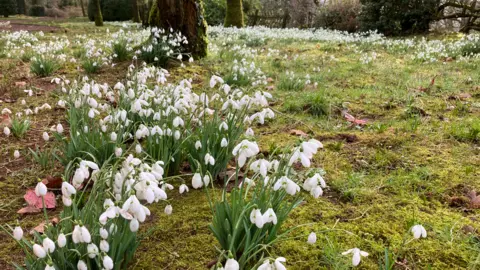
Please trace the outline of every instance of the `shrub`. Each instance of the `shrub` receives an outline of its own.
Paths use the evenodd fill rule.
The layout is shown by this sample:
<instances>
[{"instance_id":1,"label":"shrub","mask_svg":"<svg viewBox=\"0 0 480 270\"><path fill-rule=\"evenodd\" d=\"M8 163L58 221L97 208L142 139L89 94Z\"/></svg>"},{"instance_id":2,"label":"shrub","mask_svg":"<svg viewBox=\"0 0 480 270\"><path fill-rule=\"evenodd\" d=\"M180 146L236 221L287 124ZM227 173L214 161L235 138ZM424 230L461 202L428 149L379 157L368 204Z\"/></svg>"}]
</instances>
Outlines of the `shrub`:
<instances>
[{"instance_id":1,"label":"shrub","mask_svg":"<svg viewBox=\"0 0 480 270\"><path fill-rule=\"evenodd\" d=\"M358 16L360 12L361 8L360 2L357 0L352 0L348 1L336 1L331 3L327 3L319 9L316 17L314 26L336 30L352 32L358 31L359 27Z\"/></svg>"},{"instance_id":2,"label":"shrub","mask_svg":"<svg viewBox=\"0 0 480 270\"><path fill-rule=\"evenodd\" d=\"M15 0L0 0L0 15L6 17L10 16L8 15L13 15L17 13L17 5Z\"/></svg>"},{"instance_id":3,"label":"shrub","mask_svg":"<svg viewBox=\"0 0 480 270\"><path fill-rule=\"evenodd\" d=\"M361 31L376 30L386 35L397 35L404 34L423 33L429 31L429 25L433 18L439 1L435 0L361 0L362 6L361 12L359 16Z\"/></svg>"},{"instance_id":4,"label":"shrub","mask_svg":"<svg viewBox=\"0 0 480 270\"><path fill-rule=\"evenodd\" d=\"M133 13L131 4L131 0L100 0L100 4L102 12L102 16L104 21L126 21L132 19L132 15ZM95 4L93 0L88 1L88 16L90 21L94 21L95 9Z\"/></svg>"},{"instance_id":5,"label":"shrub","mask_svg":"<svg viewBox=\"0 0 480 270\"><path fill-rule=\"evenodd\" d=\"M45 16L46 12L45 11L45 6L35 5L30 8L30 10L29 15L32 16L41 17Z\"/></svg>"},{"instance_id":6,"label":"shrub","mask_svg":"<svg viewBox=\"0 0 480 270\"><path fill-rule=\"evenodd\" d=\"M226 1L224 0L204 0L203 2L205 11L204 15L208 25L223 25L225 16L226 14Z\"/></svg>"}]
</instances>

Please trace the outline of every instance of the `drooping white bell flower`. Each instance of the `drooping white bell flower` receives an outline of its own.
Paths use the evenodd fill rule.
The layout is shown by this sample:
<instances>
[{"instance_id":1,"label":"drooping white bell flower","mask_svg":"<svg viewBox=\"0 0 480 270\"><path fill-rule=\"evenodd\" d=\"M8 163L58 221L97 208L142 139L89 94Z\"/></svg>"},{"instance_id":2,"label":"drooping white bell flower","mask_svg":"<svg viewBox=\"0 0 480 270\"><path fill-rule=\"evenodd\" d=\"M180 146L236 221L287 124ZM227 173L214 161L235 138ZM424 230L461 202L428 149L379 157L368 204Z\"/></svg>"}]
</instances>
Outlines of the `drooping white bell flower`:
<instances>
[{"instance_id":1,"label":"drooping white bell flower","mask_svg":"<svg viewBox=\"0 0 480 270\"><path fill-rule=\"evenodd\" d=\"M79 260L77 264L77 270L88 270L87 264L82 260Z\"/></svg>"},{"instance_id":2,"label":"drooping white bell flower","mask_svg":"<svg viewBox=\"0 0 480 270\"><path fill-rule=\"evenodd\" d=\"M43 132L42 136L43 140L48 141L49 141L49 137L50 138L47 132Z\"/></svg>"},{"instance_id":3,"label":"drooping white bell flower","mask_svg":"<svg viewBox=\"0 0 480 270\"><path fill-rule=\"evenodd\" d=\"M249 128L248 128L245 133L246 136L249 137L253 137L254 136L254 132L253 129Z\"/></svg>"},{"instance_id":4,"label":"drooping white bell flower","mask_svg":"<svg viewBox=\"0 0 480 270\"><path fill-rule=\"evenodd\" d=\"M342 255L345 255L352 254L352 265L354 266L358 266L361 260L362 255L364 257L365 257L369 255L368 253L357 248L352 248L354 249L350 249L342 253Z\"/></svg>"},{"instance_id":5,"label":"drooping white bell flower","mask_svg":"<svg viewBox=\"0 0 480 270\"><path fill-rule=\"evenodd\" d=\"M283 257L277 257L279 258L275 259L274 264L274 269L277 270L284 270L288 269L282 264L286 262L286 259Z\"/></svg>"},{"instance_id":6,"label":"drooping white bell flower","mask_svg":"<svg viewBox=\"0 0 480 270\"><path fill-rule=\"evenodd\" d=\"M183 184L181 185L180 185L179 189L179 193L182 194L185 192L189 192L189 189L187 185Z\"/></svg>"},{"instance_id":7,"label":"drooping white bell flower","mask_svg":"<svg viewBox=\"0 0 480 270\"><path fill-rule=\"evenodd\" d=\"M203 185L202 177L201 177L200 173L195 173L192 179L192 187L195 189L201 188Z\"/></svg>"},{"instance_id":8,"label":"drooping white bell flower","mask_svg":"<svg viewBox=\"0 0 480 270\"><path fill-rule=\"evenodd\" d=\"M117 139L117 134L114 132L113 131L110 135L110 137L111 141L115 142Z\"/></svg>"},{"instance_id":9,"label":"drooping white bell flower","mask_svg":"<svg viewBox=\"0 0 480 270\"><path fill-rule=\"evenodd\" d=\"M45 270L56 270L54 266L53 265L49 265L47 264L44 269Z\"/></svg>"},{"instance_id":10,"label":"drooping white bell flower","mask_svg":"<svg viewBox=\"0 0 480 270\"><path fill-rule=\"evenodd\" d=\"M285 191L289 194L293 196L294 195L298 192L300 191L300 187L294 182L285 176L282 176L274 185L274 190L276 191L280 189L281 188L285 189Z\"/></svg>"},{"instance_id":11,"label":"drooping white bell flower","mask_svg":"<svg viewBox=\"0 0 480 270\"><path fill-rule=\"evenodd\" d=\"M170 215L171 215L173 211L173 207L171 205L167 205L164 210L165 214Z\"/></svg>"},{"instance_id":12,"label":"drooping white bell flower","mask_svg":"<svg viewBox=\"0 0 480 270\"><path fill-rule=\"evenodd\" d=\"M7 136L8 137L11 133L10 129L8 127L4 127L3 131L6 137Z\"/></svg>"},{"instance_id":13,"label":"drooping white bell flower","mask_svg":"<svg viewBox=\"0 0 480 270\"><path fill-rule=\"evenodd\" d=\"M268 170L271 166L269 162L268 161L264 159L259 159L261 160L257 160L251 163L250 168L250 169L256 173L261 173L259 174L266 178Z\"/></svg>"},{"instance_id":14,"label":"drooping white bell flower","mask_svg":"<svg viewBox=\"0 0 480 270\"><path fill-rule=\"evenodd\" d=\"M267 259L256 269L259 270L273 270L273 266L271 264L269 259Z\"/></svg>"},{"instance_id":15,"label":"drooping white bell flower","mask_svg":"<svg viewBox=\"0 0 480 270\"><path fill-rule=\"evenodd\" d=\"M102 263L104 268L108 270L109 270L113 269L114 265L113 260L107 255L106 254L103 258Z\"/></svg>"},{"instance_id":16,"label":"drooping white bell flower","mask_svg":"<svg viewBox=\"0 0 480 270\"><path fill-rule=\"evenodd\" d=\"M14 153L14 158L17 159L20 157L20 152L17 150L15 150Z\"/></svg>"},{"instance_id":17,"label":"drooping white bell flower","mask_svg":"<svg viewBox=\"0 0 480 270\"><path fill-rule=\"evenodd\" d=\"M427 236L427 233L425 229L422 225L416 225L412 227L411 231L415 239L424 238L428 237Z\"/></svg>"},{"instance_id":18,"label":"drooping white bell flower","mask_svg":"<svg viewBox=\"0 0 480 270\"><path fill-rule=\"evenodd\" d=\"M307 243L312 245L316 243L317 239L317 237L315 232L311 232L308 237L307 242Z\"/></svg>"},{"instance_id":19,"label":"drooping white bell flower","mask_svg":"<svg viewBox=\"0 0 480 270\"><path fill-rule=\"evenodd\" d=\"M36 256L41 259L46 257L47 255L47 254L44 248L41 246L37 244L34 244L33 247L33 252L35 255Z\"/></svg>"},{"instance_id":20,"label":"drooping white bell flower","mask_svg":"<svg viewBox=\"0 0 480 270\"><path fill-rule=\"evenodd\" d=\"M56 129L57 133L62 134L64 131L63 125L60 123L58 125L57 123Z\"/></svg>"},{"instance_id":21,"label":"drooping white bell flower","mask_svg":"<svg viewBox=\"0 0 480 270\"><path fill-rule=\"evenodd\" d=\"M101 251L104 252L108 252L109 250L109 244L106 240L102 239L100 242L100 245L99 246Z\"/></svg>"},{"instance_id":22,"label":"drooping white bell flower","mask_svg":"<svg viewBox=\"0 0 480 270\"><path fill-rule=\"evenodd\" d=\"M123 151L123 149L119 147L116 147L114 153L115 151L115 156L118 157L120 157L122 155Z\"/></svg>"},{"instance_id":23,"label":"drooping white bell flower","mask_svg":"<svg viewBox=\"0 0 480 270\"><path fill-rule=\"evenodd\" d=\"M231 258L229 258L226 262L224 269L227 270L239 270L240 268L239 264L235 259Z\"/></svg>"},{"instance_id":24,"label":"drooping white bell flower","mask_svg":"<svg viewBox=\"0 0 480 270\"><path fill-rule=\"evenodd\" d=\"M222 138L221 143L221 147L227 147L228 146L228 142L226 138Z\"/></svg>"},{"instance_id":25,"label":"drooping white bell flower","mask_svg":"<svg viewBox=\"0 0 480 270\"><path fill-rule=\"evenodd\" d=\"M213 156L210 155L210 153L207 153L204 158L205 164L206 165L210 164L211 165L213 166L215 164L215 160Z\"/></svg>"},{"instance_id":26,"label":"drooping white bell flower","mask_svg":"<svg viewBox=\"0 0 480 270\"><path fill-rule=\"evenodd\" d=\"M263 215L262 215L261 211L257 209L253 209L250 215L250 221L254 224L259 228L263 228L265 222L264 221Z\"/></svg>"},{"instance_id":27,"label":"drooping white bell flower","mask_svg":"<svg viewBox=\"0 0 480 270\"><path fill-rule=\"evenodd\" d=\"M213 75L210 80L210 88L214 88L217 83L223 84L224 82L224 81L221 77L214 75Z\"/></svg>"},{"instance_id":28,"label":"drooping white bell flower","mask_svg":"<svg viewBox=\"0 0 480 270\"><path fill-rule=\"evenodd\" d=\"M47 237L48 238L43 239L42 243L44 250L48 253L50 253L54 252L55 248L55 244L52 240Z\"/></svg>"},{"instance_id":29,"label":"drooping white bell flower","mask_svg":"<svg viewBox=\"0 0 480 270\"><path fill-rule=\"evenodd\" d=\"M195 149L198 150L202 148L202 145L200 141L198 139L195 144Z\"/></svg>"},{"instance_id":30,"label":"drooping white bell flower","mask_svg":"<svg viewBox=\"0 0 480 270\"><path fill-rule=\"evenodd\" d=\"M88 230L85 226L76 225L72 233L72 240L75 244L80 243L90 243L91 241L91 236Z\"/></svg>"},{"instance_id":31,"label":"drooping white bell flower","mask_svg":"<svg viewBox=\"0 0 480 270\"><path fill-rule=\"evenodd\" d=\"M274 224L275 226L277 223L277 217L273 209L271 208L269 208L263 215L264 224L265 223L270 223L270 222Z\"/></svg>"},{"instance_id":32,"label":"drooping white bell flower","mask_svg":"<svg viewBox=\"0 0 480 270\"><path fill-rule=\"evenodd\" d=\"M91 243L87 245L87 249L88 257L93 259L94 258L98 255L99 251L97 246L93 243Z\"/></svg>"},{"instance_id":33,"label":"drooping white bell flower","mask_svg":"<svg viewBox=\"0 0 480 270\"><path fill-rule=\"evenodd\" d=\"M37 183L37 184L35 188L35 194L40 197L41 196L45 196L47 193L47 189L46 185L41 182Z\"/></svg>"},{"instance_id":34,"label":"drooping white bell flower","mask_svg":"<svg viewBox=\"0 0 480 270\"><path fill-rule=\"evenodd\" d=\"M67 242L66 236L62 233L60 234L59 234L57 239L57 243L60 248L62 248L66 246Z\"/></svg>"},{"instance_id":35,"label":"drooping white bell flower","mask_svg":"<svg viewBox=\"0 0 480 270\"><path fill-rule=\"evenodd\" d=\"M240 168L244 166L246 162L247 158L253 157L259 153L259 148L256 142L251 142L247 140L243 140L243 141L238 144L238 145L233 148L232 154L238 158L238 164Z\"/></svg>"},{"instance_id":36,"label":"drooping white bell flower","mask_svg":"<svg viewBox=\"0 0 480 270\"><path fill-rule=\"evenodd\" d=\"M17 226L16 226L13 231L13 236L15 240L20 241L23 237L23 231L21 227Z\"/></svg>"},{"instance_id":37,"label":"drooping white bell flower","mask_svg":"<svg viewBox=\"0 0 480 270\"><path fill-rule=\"evenodd\" d=\"M142 148L140 144L136 144L135 148L135 152L139 154L140 153L142 152Z\"/></svg>"},{"instance_id":38,"label":"drooping white bell flower","mask_svg":"<svg viewBox=\"0 0 480 270\"><path fill-rule=\"evenodd\" d=\"M107 239L109 235L108 231L104 228L102 228L104 227L100 228L99 232L102 239Z\"/></svg>"},{"instance_id":39,"label":"drooping white bell flower","mask_svg":"<svg viewBox=\"0 0 480 270\"><path fill-rule=\"evenodd\" d=\"M129 227L131 232L137 232L139 228L139 221L135 218L133 218L130 222Z\"/></svg>"}]
</instances>

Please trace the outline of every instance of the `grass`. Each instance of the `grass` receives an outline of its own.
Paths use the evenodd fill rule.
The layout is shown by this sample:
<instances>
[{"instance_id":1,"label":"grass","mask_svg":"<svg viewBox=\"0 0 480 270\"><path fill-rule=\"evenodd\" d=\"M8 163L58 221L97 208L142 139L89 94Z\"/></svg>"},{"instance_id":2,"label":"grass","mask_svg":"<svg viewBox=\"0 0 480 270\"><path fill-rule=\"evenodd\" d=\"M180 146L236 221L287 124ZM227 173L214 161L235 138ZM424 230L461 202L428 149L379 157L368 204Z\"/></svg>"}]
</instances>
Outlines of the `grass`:
<instances>
[{"instance_id":1,"label":"grass","mask_svg":"<svg viewBox=\"0 0 480 270\"><path fill-rule=\"evenodd\" d=\"M254 129L262 151L290 145L299 138L289 132L293 129L301 130L323 142L325 149L315 157L314 163L327 171L326 180L330 187L319 200L306 197L306 203L296 210L287 222L287 228L303 223L311 225L295 229L290 239L275 246L271 256L286 256L288 269L346 269L351 265L348 257L339 254L355 246L371 254L362 260L361 266L366 269L383 269L399 256L410 269L472 269L480 265L479 225L475 220L479 213L467 204L457 205L451 202L456 198L465 198L468 191L479 189L480 91L479 60L425 63L411 60L404 51L387 50L381 47L367 47L379 56L366 66L360 63L361 53L348 46L325 42L284 40L251 40L245 37L231 42L257 49L265 47L279 51L271 57L261 52L253 60L257 67L272 78L274 109L282 112L269 125ZM174 213L168 217L162 212L167 202L152 206L152 219L146 224L150 233L146 232L132 269L147 269L160 265L170 269L201 269L216 257L213 237L207 227L212 219L204 192L191 190L188 194L169 193ZM24 138L0 137L0 159L8 171L0 170L0 202L1 222L13 223L19 218L31 229L41 221L41 216L21 216L14 213L23 205L22 198L26 188L33 186L39 178L62 171L57 168L27 160L14 161L11 156L14 149L45 147L33 138L41 133L35 131L64 119L63 113L45 111L31 119L32 125ZM194 84L207 85L210 74L219 74L234 82L230 69L234 57L231 52L221 50L190 66L170 70L172 80L194 77ZM6 96L12 91L18 70L28 70L30 64L2 57L0 65L8 68L0 84L8 90L0 91L0 97ZM72 30L66 33L73 40L78 33L101 38L91 23L65 21L57 24ZM21 255L9 238L0 244L0 267L14 260L21 263ZM118 78L124 78L124 69L105 66L97 80L114 84ZM411 236L408 230L413 223L421 223L427 228L428 238L404 244ZM367 119L367 127L352 126L341 114L344 109L358 119ZM302 81L308 73L312 79L312 84L298 86L285 75L285 69L292 72ZM80 74L74 65L66 65L58 71L71 79L78 78ZM47 101L55 104L50 95L30 96L29 102L40 105ZM318 242L313 247L306 244L306 237L311 230L317 232ZM235 83L249 89L251 80L239 77ZM449 98L467 92L472 96L464 100ZM7 106L15 110L24 110L18 101ZM418 90L427 86L436 75L435 84L426 91ZM80 57L85 53L74 48L71 53ZM45 40L51 39L54 34L45 32ZM222 47L214 38L210 43Z\"/></svg>"}]
</instances>

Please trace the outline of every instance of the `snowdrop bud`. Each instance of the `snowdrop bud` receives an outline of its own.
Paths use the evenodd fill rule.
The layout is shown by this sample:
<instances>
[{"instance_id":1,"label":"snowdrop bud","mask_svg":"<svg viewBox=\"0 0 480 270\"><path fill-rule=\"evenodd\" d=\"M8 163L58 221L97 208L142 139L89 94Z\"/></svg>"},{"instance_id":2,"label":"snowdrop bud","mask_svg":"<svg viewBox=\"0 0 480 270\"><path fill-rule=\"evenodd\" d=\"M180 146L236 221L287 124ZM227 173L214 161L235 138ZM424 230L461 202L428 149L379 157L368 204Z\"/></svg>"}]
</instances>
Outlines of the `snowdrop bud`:
<instances>
[{"instance_id":1,"label":"snowdrop bud","mask_svg":"<svg viewBox=\"0 0 480 270\"><path fill-rule=\"evenodd\" d=\"M41 182L40 182L36 185L35 190L35 194L38 196L45 196L47 193L47 187Z\"/></svg>"},{"instance_id":2,"label":"snowdrop bud","mask_svg":"<svg viewBox=\"0 0 480 270\"><path fill-rule=\"evenodd\" d=\"M49 136L47 132L43 132L42 137L45 141L48 141L49 140Z\"/></svg>"},{"instance_id":3,"label":"snowdrop bud","mask_svg":"<svg viewBox=\"0 0 480 270\"><path fill-rule=\"evenodd\" d=\"M246 136L253 137L254 135L254 131L250 128L248 128L245 134Z\"/></svg>"},{"instance_id":4,"label":"snowdrop bud","mask_svg":"<svg viewBox=\"0 0 480 270\"><path fill-rule=\"evenodd\" d=\"M87 252L89 257L93 259L94 258L95 258L98 253L98 247L94 244L92 243L87 245Z\"/></svg>"},{"instance_id":5,"label":"snowdrop bud","mask_svg":"<svg viewBox=\"0 0 480 270\"><path fill-rule=\"evenodd\" d=\"M61 123L59 123L58 125L57 123L56 129L57 133L62 134L64 130L64 129Z\"/></svg>"},{"instance_id":6,"label":"snowdrop bud","mask_svg":"<svg viewBox=\"0 0 480 270\"><path fill-rule=\"evenodd\" d=\"M103 259L103 267L108 270L114 269L113 268L114 266L113 261L109 256L105 256Z\"/></svg>"},{"instance_id":7,"label":"snowdrop bud","mask_svg":"<svg viewBox=\"0 0 480 270\"><path fill-rule=\"evenodd\" d=\"M17 150L15 150L14 153L14 158L17 159L20 157L20 152Z\"/></svg>"},{"instance_id":8,"label":"snowdrop bud","mask_svg":"<svg viewBox=\"0 0 480 270\"><path fill-rule=\"evenodd\" d=\"M137 219L135 218L131 220L129 225L131 232L137 232L139 228L139 223Z\"/></svg>"},{"instance_id":9,"label":"snowdrop bud","mask_svg":"<svg viewBox=\"0 0 480 270\"><path fill-rule=\"evenodd\" d=\"M123 152L122 148L117 147L116 149L115 147L115 155L116 157L120 157L121 156Z\"/></svg>"},{"instance_id":10,"label":"snowdrop bud","mask_svg":"<svg viewBox=\"0 0 480 270\"><path fill-rule=\"evenodd\" d=\"M102 239L107 239L109 234L108 235L108 231L104 228L100 228L99 233L100 231L100 235Z\"/></svg>"},{"instance_id":11,"label":"snowdrop bud","mask_svg":"<svg viewBox=\"0 0 480 270\"><path fill-rule=\"evenodd\" d=\"M57 243L60 248L64 248L62 247L66 246L66 241L67 243L66 236L62 233L60 234L59 235L57 239Z\"/></svg>"},{"instance_id":12,"label":"snowdrop bud","mask_svg":"<svg viewBox=\"0 0 480 270\"><path fill-rule=\"evenodd\" d=\"M37 244L34 244L33 247L33 253L39 258L45 258L47 254L43 247Z\"/></svg>"},{"instance_id":13,"label":"snowdrop bud","mask_svg":"<svg viewBox=\"0 0 480 270\"><path fill-rule=\"evenodd\" d=\"M201 188L203 185L203 183L201 175L199 173L195 173L192 179L192 187L195 189Z\"/></svg>"},{"instance_id":14,"label":"snowdrop bud","mask_svg":"<svg viewBox=\"0 0 480 270\"><path fill-rule=\"evenodd\" d=\"M55 267L47 264L44 269L45 270L56 270Z\"/></svg>"},{"instance_id":15,"label":"snowdrop bud","mask_svg":"<svg viewBox=\"0 0 480 270\"><path fill-rule=\"evenodd\" d=\"M90 243L91 241L91 236L88 230L85 226L81 226L80 228L82 237L84 243Z\"/></svg>"},{"instance_id":16,"label":"snowdrop bud","mask_svg":"<svg viewBox=\"0 0 480 270\"><path fill-rule=\"evenodd\" d=\"M205 175L203 178L203 181L206 186L208 186L210 182L210 176L209 175Z\"/></svg>"},{"instance_id":17,"label":"snowdrop bud","mask_svg":"<svg viewBox=\"0 0 480 270\"><path fill-rule=\"evenodd\" d=\"M227 147L228 145L228 140L227 142L226 138L223 138L221 141L221 147Z\"/></svg>"},{"instance_id":18,"label":"snowdrop bud","mask_svg":"<svg viewBox=\"0 0 480 270\"><path fill-rule=\"evenodd\" d=\"M51 253L54 252L55 248L55 244L51 239L47 238L46 238L44 239L43 239L42 243L43 247L47 253Z\"/></svg>"},{"instance_id":19,"label":"snowdrop bud","mask_svg":"<svg viewBox=\"0 0 480 270\"><path fill-rule=\"evenodd\" d=\"M140 144L137 144L135 147L135 152L137 153L141 153L142 152L142 148Z\"/></svg>"},{"instance_id":20,"label":"snowdrop bud","mask_svg":"<svg viewBox=\"0 0 480 270\"><path fill-rule=\"evenodd\" d=\"M117 134L114 132L113 131L110 135L111 142L112 141L116 141L117 139Z\"/></svg>"},{"instance_id":21,"label":"snowdrop bud","mask_svg":"<svg viewBox=\"0 0 480 270\"><path fill-rule=\"evenodd\" d=\"M167 205L164 210L165 214L170 215L172 214L173 208L171 205Z\"/></svg>"},{"instance_id":22,"label":"snowdrop bud","mask_svg":"<svg viewBox=\"0 0 480 270\"><path fill-rule=\"evenodd\" d=\"M21 101L21 105L26 105L26 103L25 99L22 99Z\"/></svg>"},{"instance_id":23,"label":"snowdrop bud","mask_svg":"<svg viewBox=\"0 0 480 270\"><path fill-rule=\"evenodd\" d=\"M239 270L240 268L239 264L235 259L231 258L229 258L226 263L224 269L227 270Z\"/></svg>"},{"instance_id":24,"label":"snowdrop bud","mask_svg":"<svg viewBox=\"0 0 480 270\"><path fill-rule=\"evenodd\" d=\"M411 231L415 239L424 238L428 237L427 236L427 233L425 229L422 225L416 225L412 227Z\"/></svg>"},{"instance_id":25,"label":"snowdrop bud","mask_svg":"<svg viewBox=\"0 0 480 270\"><path fill-rule=\"evenodd\" d=\"M4 127L3 131L6 136L8 137L9 136L11 132L9 128L8 127Z\"/></svg>"},{"instance_id":26,"label":"snowdrop bud","mask_svg":"<svg viewBox=\"0 0 480 270\"><path fill-rule=\"evenodd\" d=\"M190 63L194 62L194 59L191 57L190 56L189 61Z\"/></svg>"},{"instance_id":27,"label":"snowdrop bud","mask_svg":"<svg viewBox=\"0 0 480 270\"><path fill-rule=\"evenodd\" d=\"M105 240L101 240L100 243L100 250L103 252L108 252L109 250L109 243Z\"/></svg>"},{"instance_id":28,"label":"snowdrop bud","mask_svg":"<svg viewBox=\"0 0 480 270\"><path fill-rule=\"evenodd\" d=\"M15 240L20 241L23 237L23 231L21 227L17 226L16 226L13 231L13 235L14 239L17 239Z\"/></svg>"},{"instance_id":29,"label":"snowdrop bud","mask_svg":"<svg viewBox=\"0 0 480 270\"><path fill-rule=\"evenodd\" d=\"M79 260L77 264L77 270L88 270L88 268L86 264L83 260Z\"/></svg>"},{"instance_id":30,"label":"snowdrop bud","mask_svg":"<svg viewBox=\"0 0 480 270\"><path fill-rule=\"evenodd\" d=\"M187 185L183 184L179 187L179 193L182 194L185 192L189 192L189 189Z\"/></svg>"},{"instance_id":31,"label":"snowdrop bud","mask_svg":"<svg viewBox=\"0 0 480 270\"><path fill-rule=\"evenodd\" d=\"M315 233L313 232L309 234L307 242L309 244L315 244L317 240L317 237Z\"/></svg>"}]
</instances>

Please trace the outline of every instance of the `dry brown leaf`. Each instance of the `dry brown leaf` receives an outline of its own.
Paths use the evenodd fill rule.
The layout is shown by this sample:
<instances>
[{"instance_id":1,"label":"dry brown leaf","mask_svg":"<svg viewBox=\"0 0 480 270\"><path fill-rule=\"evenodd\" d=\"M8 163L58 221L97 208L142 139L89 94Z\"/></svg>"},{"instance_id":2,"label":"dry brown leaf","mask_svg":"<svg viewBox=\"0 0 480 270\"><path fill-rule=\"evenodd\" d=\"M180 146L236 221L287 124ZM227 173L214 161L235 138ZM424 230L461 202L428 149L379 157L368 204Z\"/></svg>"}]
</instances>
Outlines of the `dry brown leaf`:
<instances>
[{"instance_id":1,"label":"dry brown leaf","mask_svg":"<svg viewBox=\"0 0 480 270\"><path fill-rule=\"evenodd\" d=\"M293 130L290 130L290 135L294 135L302 137L309 137L307 136L309 135L304 132L300 130L295 129L291 129Z\"/></svg>"}]
</instances>

